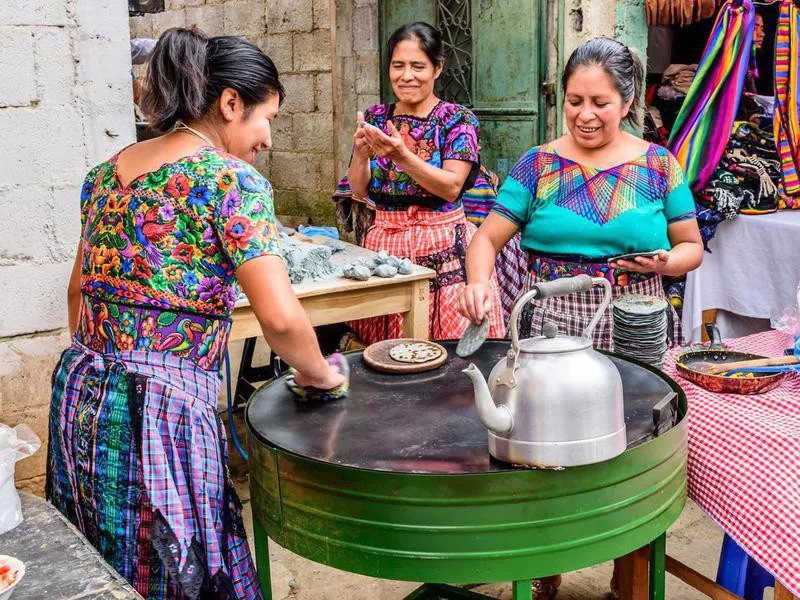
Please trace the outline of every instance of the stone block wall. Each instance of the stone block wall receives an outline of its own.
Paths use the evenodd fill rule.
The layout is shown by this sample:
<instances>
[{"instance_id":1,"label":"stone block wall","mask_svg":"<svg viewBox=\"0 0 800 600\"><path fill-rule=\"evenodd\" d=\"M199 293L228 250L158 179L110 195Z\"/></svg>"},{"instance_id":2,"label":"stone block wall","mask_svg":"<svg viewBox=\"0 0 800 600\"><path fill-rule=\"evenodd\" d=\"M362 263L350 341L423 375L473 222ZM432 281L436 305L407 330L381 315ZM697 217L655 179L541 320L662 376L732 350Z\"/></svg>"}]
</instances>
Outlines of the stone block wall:
<instances>
[{"instance_id":1,"label":"stone block wall","mask_svg":"<svg viewBox=\"0 0 800 600\"><path fill-rule=\"evenodd\" d=\"M335 21L334 108L334 126L335 168L339 177L344 176L348 165L352 147L352 135L355 128L356 112L378 103L380 99L379 33L378 24L378 0L353 0L349 2L336 2Z\"/></svg>"},{"instance_id":2,"label":"stone block wall","mask_svg":"<svg viewBox=\"0 0 800 600\"><path fill-rule=\"evenodd\" d=\"M364 5L363 0L339 2L332 0L168 0L164 13L130 18L131 37L157 37L168 27L196 25L210 35L241 35L261 47L275 62L287 92L287 97L273 126L273 150L260 158L258 167L273 183L277 213L311 217L316 224L334 224L333 205L330 198L341 170L337 166L338 156L333 76L334 37L332 33L337 11L346 6L353 10L357 4ZM352 72L350 86L355 88L355 67ZM352 41L349 45L352 54Z\"/></svg>"},{"instance_id":3,"label":"stone block wall","mask_svg":"<svg viewBox=\"0 0 800 600\"><path fill-rule=\"evenodd\" d=\"M79 236L79 204L81 184L88 169L134 139L127 15L127 6L117 0L27 0L0 3L0 132L0 272L0 422L12 425L27 423L46 441L51 372L68 339L66 327L66 287ZM45 447L34 456L17 465L18 485L40 492L43 480Z\"/></svg>"}]
</instances>

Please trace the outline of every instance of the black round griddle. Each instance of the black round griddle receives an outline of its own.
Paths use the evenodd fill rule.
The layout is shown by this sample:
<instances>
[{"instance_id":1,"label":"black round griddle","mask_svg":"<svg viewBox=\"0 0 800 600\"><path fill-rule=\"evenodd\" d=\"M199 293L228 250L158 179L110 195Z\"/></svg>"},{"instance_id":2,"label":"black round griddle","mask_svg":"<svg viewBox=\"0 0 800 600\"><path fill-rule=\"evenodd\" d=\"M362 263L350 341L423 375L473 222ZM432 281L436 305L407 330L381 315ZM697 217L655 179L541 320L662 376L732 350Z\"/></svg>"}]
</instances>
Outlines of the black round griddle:
<instances>
[{"instance_id":1,"label":"black round griddle","mask_svg":"<svg viewBox=\"0 0 800 600\"><path fill-rule=\"evenodd\" d=\"M250 400L246 415L250 433L262 442L308 458L366 469L421 473L471 473L514 469L509 465L490 460L487 444L487 430L477 416L471 380L461 371L473 361L486 377L498 360L506 356L510 343L504 340L489 340L467 360L455 355L455 342L441 342L451 358L440 369L424 373L398 376L376 372L365 365L360 352L347 355L351 368L351 386L348 398L323 405L309 405L296 401L282 381L275 381L262 387ZM677 420L677 394L663 374L651 367L609 354L622 376L628 449L641 444L672 427Z\"/></svg>"}]
</instances>

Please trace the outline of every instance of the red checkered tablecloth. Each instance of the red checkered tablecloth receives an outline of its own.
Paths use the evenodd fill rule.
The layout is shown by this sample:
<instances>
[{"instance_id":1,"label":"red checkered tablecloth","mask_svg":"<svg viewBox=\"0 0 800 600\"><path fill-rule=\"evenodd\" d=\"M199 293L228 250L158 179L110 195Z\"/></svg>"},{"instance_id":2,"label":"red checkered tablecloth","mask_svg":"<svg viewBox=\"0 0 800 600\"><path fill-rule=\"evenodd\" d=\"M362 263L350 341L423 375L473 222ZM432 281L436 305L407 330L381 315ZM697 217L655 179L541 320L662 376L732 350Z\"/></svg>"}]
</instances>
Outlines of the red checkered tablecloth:
<instances>
[{"instance_id":1,"label":"red checkered tablecloth","mask_svg":"<svg viewBox=\"0 0 800 600\"><path fill-rule=\"evenodd\" d=\"M688 493L690 497L757 561L796 595L800 595L800 374L789 374L778 389L759 395L716 394L694 385L676 374L674 357L682 351L675 348L667 357L665 370L685 389L689 405ZM725 341L730 349L768 356L779 356L794 343L791 336L773 331Z\"/></svg>"}]
</instances>

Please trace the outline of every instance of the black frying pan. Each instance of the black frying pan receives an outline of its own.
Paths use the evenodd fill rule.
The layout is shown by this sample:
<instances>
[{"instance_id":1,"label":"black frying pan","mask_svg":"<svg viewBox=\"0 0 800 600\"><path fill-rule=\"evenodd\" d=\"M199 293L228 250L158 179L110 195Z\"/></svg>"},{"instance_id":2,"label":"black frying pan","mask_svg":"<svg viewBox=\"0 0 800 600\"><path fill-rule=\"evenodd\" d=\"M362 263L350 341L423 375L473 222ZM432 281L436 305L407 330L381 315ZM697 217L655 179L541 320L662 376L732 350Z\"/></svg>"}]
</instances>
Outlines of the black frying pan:
<instances>
[{"instance_id":1,"label":"black frying pan","mask_svg":"<svg viewBox=\"0 0 800 600\"><path fill-rule=\"evenodd\" d=\"M708 349L689 351L678 356L676 360L676 367L679 374L684 378L709 391L721 393L746 394L760 394L771 390L780 385L785 373L754 373L752 377L734 377L708 373L708 366L748 360L755 360L767 357L759 355L742 352L727 350L722 343L720 332L714 323L706 323L705 327L711 341Z\"/></svg>"}]
</instances>

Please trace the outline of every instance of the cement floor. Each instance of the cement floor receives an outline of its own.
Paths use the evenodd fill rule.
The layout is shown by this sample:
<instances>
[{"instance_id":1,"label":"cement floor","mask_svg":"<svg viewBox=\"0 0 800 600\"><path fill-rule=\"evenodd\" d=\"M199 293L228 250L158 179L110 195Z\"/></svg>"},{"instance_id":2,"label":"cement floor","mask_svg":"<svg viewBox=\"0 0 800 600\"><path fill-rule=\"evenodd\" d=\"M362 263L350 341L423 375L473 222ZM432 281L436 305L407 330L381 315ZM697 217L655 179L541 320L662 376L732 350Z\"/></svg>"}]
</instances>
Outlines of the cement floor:
<instances>
[{"instance_id":1,"label":"cement floor","mask_svg":"<svg viewBox=\"0 0 800 600\"><path fill-rule=\"evenodd\" d=\"M418 584L370 578L337 570L305 559L270 541L270 554L273 600L400 600L416 588ZM723 535L722 530L690 500L680 518L669 531L667 548L670 555L712 579L716 576L717 563ZM599 600L607 598L613 563L609 562L589 568L565 574L557 600ZM240 459L233 452L232 465L237 488L244 505L244 519L252 549L252 519L247 476ZM666 596L668 600L701 600L707 597L668 574ZM473 589L491 597L504 600L512 598L510 583L484 585ZM765 595L765 600L772 599L772 588Z\"/></svg>"}]
</instances>

